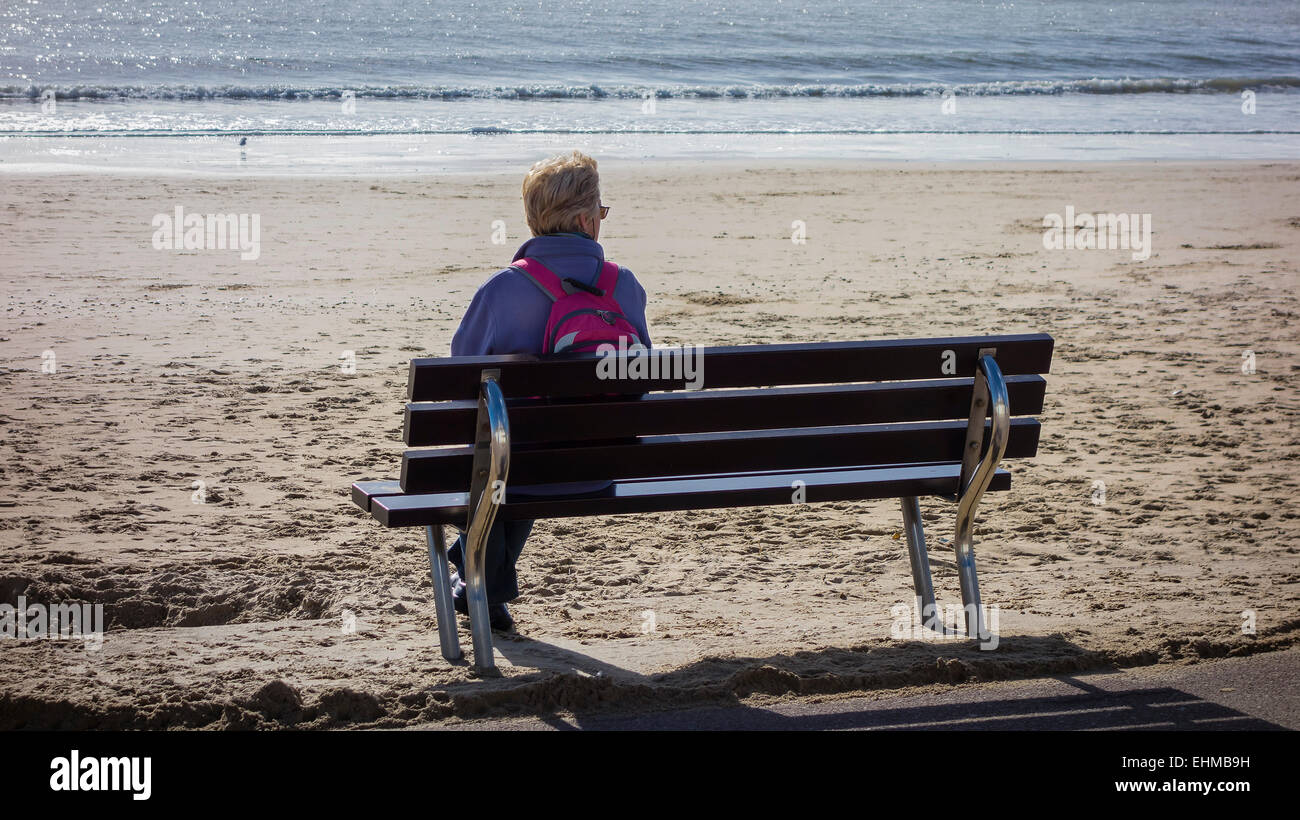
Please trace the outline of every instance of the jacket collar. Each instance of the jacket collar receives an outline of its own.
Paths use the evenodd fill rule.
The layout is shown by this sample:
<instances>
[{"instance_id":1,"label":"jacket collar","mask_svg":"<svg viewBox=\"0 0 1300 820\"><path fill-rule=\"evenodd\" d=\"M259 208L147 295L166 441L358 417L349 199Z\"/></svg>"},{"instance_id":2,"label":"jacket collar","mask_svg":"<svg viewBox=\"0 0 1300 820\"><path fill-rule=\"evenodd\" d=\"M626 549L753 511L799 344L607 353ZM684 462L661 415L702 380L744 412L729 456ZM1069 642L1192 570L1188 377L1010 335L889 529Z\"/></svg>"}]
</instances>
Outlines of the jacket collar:
<instances>
[{"instance_id":1,"label":"jacket collar","mask_svg":"<svg viewBox=\"0 0 1300 820\"><path fill-rule=\"evenodd\" d=\"M551 234L533 237L522 244L515 255L513 261L532 256L569 256L586 255L604 261L603 247L597 242L575 234Z\"/></svg>"}]
</instances>

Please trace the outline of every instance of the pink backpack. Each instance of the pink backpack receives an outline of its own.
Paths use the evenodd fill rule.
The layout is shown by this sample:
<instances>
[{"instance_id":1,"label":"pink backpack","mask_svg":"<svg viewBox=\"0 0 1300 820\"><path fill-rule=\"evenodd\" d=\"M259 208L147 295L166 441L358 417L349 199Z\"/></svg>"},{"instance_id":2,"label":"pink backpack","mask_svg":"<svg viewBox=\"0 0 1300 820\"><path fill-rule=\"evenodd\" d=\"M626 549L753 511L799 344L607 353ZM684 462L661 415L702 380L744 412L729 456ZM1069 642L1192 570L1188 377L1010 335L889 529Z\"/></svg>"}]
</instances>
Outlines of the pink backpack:
<instances>
[{"instance_id":1,"label":"pink backpack","mask_svg":"<svg viewBox=\"0 0 1300 820\"><path fill-rule=\"evenodd\" d=\"M596 352L600 344L618 345L620 337L624 338L624 348L643 344L635 328L623 313L613 294L620 270L615 263L604 262L594 287L567 277L562 279L535 259L524 258L511 265L535 284L552 302L543 342L543 353Z\"/></svg>"}]
</instances>

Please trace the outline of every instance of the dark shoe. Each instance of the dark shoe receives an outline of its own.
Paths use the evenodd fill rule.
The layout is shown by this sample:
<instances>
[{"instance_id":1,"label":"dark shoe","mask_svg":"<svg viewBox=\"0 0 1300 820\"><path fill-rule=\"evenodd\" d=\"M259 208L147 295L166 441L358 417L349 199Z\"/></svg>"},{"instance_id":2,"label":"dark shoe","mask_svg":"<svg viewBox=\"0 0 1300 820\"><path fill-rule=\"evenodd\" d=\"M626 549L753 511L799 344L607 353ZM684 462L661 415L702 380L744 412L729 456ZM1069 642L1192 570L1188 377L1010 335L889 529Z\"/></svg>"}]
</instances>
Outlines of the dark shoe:
<instances>
[{"instance_id":1,"label":"dark shoe","mask_svg":"<svg viewBox=\"0 0 1300 820\"><path fill-rule=\"evenodd\" d=\"M490 626L493 630L505 632L511 631L514 626L514 622L505 604L489 604L488 610ZM462 615L468 616L468 599L466 585L453 575L453 606L456 612Z\"/></svg>"},{"instance_id":2,"label":"dark shoe","mask_svg":"<svg viewBox=\"0 0 1300 820\"><path fill-rule=\"evenodd\" d=\"M514 626L513 618L511 617L505 604L497 604L495 605L489 605L489 619L491 627L494 631L508 632L513 630Z\"/></svg>"}]
</instances>

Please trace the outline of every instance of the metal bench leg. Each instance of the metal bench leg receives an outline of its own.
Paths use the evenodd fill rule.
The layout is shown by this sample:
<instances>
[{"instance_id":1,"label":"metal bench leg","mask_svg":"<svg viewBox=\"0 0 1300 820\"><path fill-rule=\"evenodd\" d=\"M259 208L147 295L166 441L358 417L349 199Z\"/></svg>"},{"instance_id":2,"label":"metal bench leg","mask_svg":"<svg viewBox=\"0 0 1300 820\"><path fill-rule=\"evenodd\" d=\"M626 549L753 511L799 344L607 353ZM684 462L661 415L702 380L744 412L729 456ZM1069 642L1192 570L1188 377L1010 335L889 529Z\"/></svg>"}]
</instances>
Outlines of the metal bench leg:
<instances>
[{"instance_id":1,"label":"metal bench leg","mask_svg":"<svg viewBox=\"0 0 1300 820\"><path fill-rule=\"evenodd\" d=\"M972 638L986 637L981 608L981 603L971 535L973 515L958 520L956 547L956 559L964 610L967 635Z\"/></svg>"},{"instance_id":2,"label":"metal bench leg","mask_svg":"<svg viewBox=\"0 0 1300 820\"><path fill-rule=\"evenodd\" d=\"M504 493L510 458L509 430L505 401L496 380L500 374L500 370L484 370L481 375L481 381L469 505L469 518L466 534L464 556L467 576L467 593L475 669L482 673L494 673L495 669L485 578L485 556L487 539Z\"/></svg>"},{"instance_id":3,"label":"metal bench leg","mask_svg":"<svg viewBox=\"0 0 1300 820\"><path fill-rule=\"evenodd\" d=\"M924 627L936 632L949 635L960 634L947 625L941 618L936 602L921 516L917 497L901 497L901 502L915 591L920 609L921 621Z\"/></svg>"},{"instance_id":4,"label":"metal bench leg","mask_svg":"<svg viewBox=\"0 0 1300 820\"><path fill-rule=\"evenodd\" d=\"M462 657L452 599L446 541L445 543L443 526L440 524L427 527L427 533L431 578L434 593L436 617L439 633L440 646L443 657L449 661L455 661Z\"/></svg>"},{"instance_id":5,"label":"metal bench leg","mask_svg":"<svg viewBox=\"0 0 1300 820\"><path fill-rule=\"evenodd\" d=\"M484 561L487 537L490 526L489 521L487 526L472 528L466 538L464 559L467 572L466 589L475 667L483 673L495 669L491 631L486 590Z\"/></svg>"},{"instance_id":6,"label":"metal bench leg","mask_svg":"<svg viewBox=\"0 0 1300 820\"><path fill-rule=\"evenodd\" d=\"M926 628L942 632L939 624L935 597L917 496L900 498L915 590L920 610L922 623Z\"/></svg>"},{"instance_id":7,"label":"metal bench leg","mask_svg":"<svg viewBox=\"0 0 1300 820\"><path fill-rule=\"evenodd\" d=\"M1009 431L1009 401L1005 382L994 357L995 349L982 349L979 354L961 476L954 547L966 619L967 637L986 639L988 634L983 617L973 549L973 526L976 509L1005 452ZM981 453L984 441L986 414L992 417L988 448Z\"/></svg>"}]
</instances>

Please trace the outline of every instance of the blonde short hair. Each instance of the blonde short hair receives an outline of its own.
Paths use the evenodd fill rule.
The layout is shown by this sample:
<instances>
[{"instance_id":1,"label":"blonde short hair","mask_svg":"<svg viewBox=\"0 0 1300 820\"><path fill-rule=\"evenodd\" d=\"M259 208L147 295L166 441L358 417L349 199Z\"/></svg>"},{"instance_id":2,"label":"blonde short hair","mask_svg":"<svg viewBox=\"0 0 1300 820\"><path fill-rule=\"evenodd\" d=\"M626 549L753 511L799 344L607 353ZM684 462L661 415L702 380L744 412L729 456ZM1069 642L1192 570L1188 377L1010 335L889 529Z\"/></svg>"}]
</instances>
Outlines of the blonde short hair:
<instances>
[{"instance_id":1,"label":"blonde short hair","mask_svg":"<svg viewBox=\"0 0 1300 820\"><path fill-rule=\"evenodd\" d=\"M527 224L535 236L539 235L580 230L577 218L580 214L597 212L600 203L599 182L596 160L576 150L569 155L562 154L538 162L531 167L523 182L522 191Z\"/></svg>"}]
</instances>

